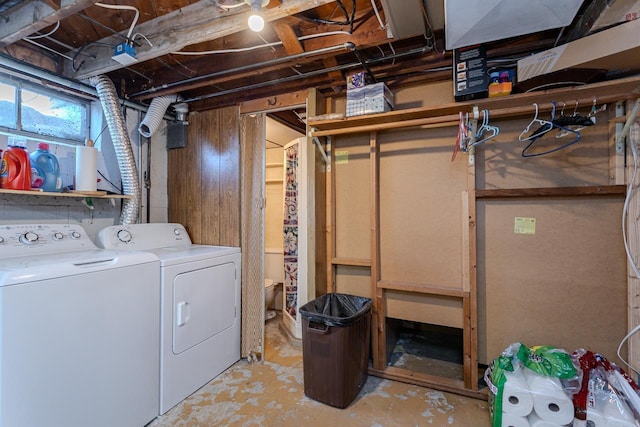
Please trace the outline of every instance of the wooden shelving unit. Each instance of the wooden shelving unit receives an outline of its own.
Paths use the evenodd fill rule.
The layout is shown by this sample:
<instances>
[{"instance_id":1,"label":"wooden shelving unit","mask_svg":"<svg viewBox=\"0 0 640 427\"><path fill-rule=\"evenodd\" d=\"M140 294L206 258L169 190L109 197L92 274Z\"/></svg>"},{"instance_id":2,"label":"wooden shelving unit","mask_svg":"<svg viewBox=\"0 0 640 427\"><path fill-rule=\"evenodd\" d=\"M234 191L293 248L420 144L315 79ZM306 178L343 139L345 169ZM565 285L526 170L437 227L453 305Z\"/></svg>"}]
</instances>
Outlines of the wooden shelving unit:
<instances>
[{"instance_id":1,"label":"wooden shelving unit","mask_svg":"<svg viewBox=\"0 0 640 427\"><path fill-rule=\"evenodd\" d=\"M412 127L416 126L433 127L454 126L458 124L458 112L472 112L474 106L490 110L492 118L520 117L533 114L534 110L533 104L537 103L541 112L551 110L551 101L578 102L579 106L590 105L595 101L600 105L640 96L640 75L617 80L574 87L556 89L455 103L443 104L435 107L417 108L393 111L385 113L365 115L335 120L319 120L309 117L308 124L312 136L331 136Z\"/></svg>"},{"instance_id":2,"label":"wooden shelving unit","mask_svg":"<svg viewBox=\"0 0 640 427\"><path fill-rule=\"evenodd\" d=\"M370 269L373 306L372 339L373 365L369 372L374 375L485 399L488 390L479 388L477 320L476 259L476 200L482 198L595 196L593 195L624 195L626 186L621 185L550 188L538 188L482 190L476 188L475 163L469 160L467 168L467 189L463 192L462 231L463 284L459 289L440 284L408 283L384 280L381 276L380 225L380 132L414 127L427 128L458 126L459 112L472 112L474 106L489 110L492 118L520 118L533 115L536 102L541 112L551 110L551 101L591 105L595 102L599 105L640 97L640 75L614 81L466 102L445 104L436 107L418 108L333 120L317 120L310 116L308 123L311 137L333 137L360 133L369 135L370 199L370 259L342 258L336 257L336 187L333 163L326 174L327 197L327 291L335 291L336 271L337 266L356 266ZM459 300L463 340L463 381L426 374L387 365L389 352L385 310L386 294L391 291L420 295L431 295ZM334 139L331 148L336 149Z\"/></svg>"}]
</instances>

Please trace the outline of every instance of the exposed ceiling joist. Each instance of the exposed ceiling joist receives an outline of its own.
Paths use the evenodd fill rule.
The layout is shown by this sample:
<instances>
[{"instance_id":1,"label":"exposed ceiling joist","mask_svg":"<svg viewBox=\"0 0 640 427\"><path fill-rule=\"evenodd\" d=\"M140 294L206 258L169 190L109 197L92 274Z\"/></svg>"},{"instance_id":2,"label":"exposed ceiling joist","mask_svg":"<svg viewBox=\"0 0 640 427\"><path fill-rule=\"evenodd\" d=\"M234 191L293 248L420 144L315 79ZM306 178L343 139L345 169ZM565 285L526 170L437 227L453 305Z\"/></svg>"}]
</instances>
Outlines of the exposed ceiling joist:
<instances>
[{"instance_id":1,"label":"exposed ceiling joist","mask_svg":"<svg viewBox=\"0 0 640 427\"><path fill-rule=\"evenodd\" d=\"M77 13L99 1L100 0L61 0L58 8L54 2L37 0L29 2L23 2L18 5L16 9L12 11L8 18L0 27L0 48L20 40L65 18Z\"/></svg>"},{"instance_id":2,"label":"exposed ceiling joist","mask_svg":"<svg viewBox=\"0 0 640 427\"><path fill-rule=\"evenodd\" d=\"M284 47L287 54L298 54L304 52L304 50L300 41L297 37L294 30L290 25L282 23L274 22L273 26L274 30L282 42Z\"/></svg>"},{"instance_id":3,"label":"exposed ceiling joist","mask_svg":"<svg viewBox=\"0 0 640 427\"><path fill-rule=\"evenodd\" d=\"M137 50L136 59L141 62L174 52L179 51L187 46L213 40L242 31L247 30L247 22L248 13L228 14L215 7L207 0L202 0L195 3L141 24L136 27L136 32L144 35L152 46L146 43ZM65 65L65 75L80 80L123 68L122 64L112 59L113 51L103 47L95 52L96 58L86 62L79 70L74 71L71 63ZM288 2L263 11L262 15L265 21L269 22L325 4L334 2L336 0L300 0L296 2ZM121 39L114 36L100 40L97 44L105 44L113 46L121 43ZM67 54L73 57L77 51L72 51Z\"/></svg>"}]
</instances>

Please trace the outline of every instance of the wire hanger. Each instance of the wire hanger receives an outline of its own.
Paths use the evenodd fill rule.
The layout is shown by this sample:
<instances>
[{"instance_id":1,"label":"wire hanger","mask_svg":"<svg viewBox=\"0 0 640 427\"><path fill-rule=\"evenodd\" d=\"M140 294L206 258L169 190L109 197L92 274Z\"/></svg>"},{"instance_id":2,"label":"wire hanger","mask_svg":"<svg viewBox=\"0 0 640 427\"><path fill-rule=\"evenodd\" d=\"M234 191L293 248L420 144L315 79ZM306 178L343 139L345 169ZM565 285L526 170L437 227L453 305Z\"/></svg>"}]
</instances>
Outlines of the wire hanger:
<instances>
[{"instance_id":1,"label":"wire hanger","mask_svg":"<svg viewBox=\"0 0 640 427\"><path fill-rule=\"evenodd\" d=\"M597 100L594 97L594 104L588 116L583 116L577 112L578 106L578 99L576 102L573 114L569 116L563 115L564 105L561 115L558 119L554 120L554 124L568 128L577 131L581 130L588 126L591 126L595 124L595 112L597 112L595 101ZM556 134L556 138L560 138L571 134L572 133L565 130L559 130Z\"/></svg>"},{"instance_id":2,"label":"wire hanger","mask_svg":"<svg viewBox=\"0 0 640 427\"><path fill-rule=\"evenodd\" d=\"M521 157L534 157L549 154L558 151L576 143L580 140L581 136L580 132L576 130L563 126L557 124L554 120L556 105L555 101L552 101L552 108L551 121L546 123L552 125L549 129L541 132L536 135L536 132L529 137L529 142L526 147L522 150ZM558 129L574 135L574 139L562 145L538 152L534 153L528 152L541 137L552 129ZM542 126L546 129L546 125Z\"/></svg>"},{"instance_id":3,"label":"wire hanger","mask_svg":"<svg viewBox=\"0 0 640 427\"><path fill-rule=\"evenodd\" d=\"M483 120L482 124L478 129L476 133L476 142L472 145L475 146L484 143L493 138L499 135L500 129L495 126L489 125L489 112L486 108L482 110L483 116ZM490 134L483 138L484 134L488 132Z\"/></svg>"},{"instance_id":4,"label":"wire hanger","mask_svg":"<svg viewBox=\"0 0 640 427\"><path fill-rule=\"evenodd\" d=\"M553 129L553 123L549 121L543 120L538 118L539 110L537 103L533 103L535 109L535 113L534 117L531 121L521 133L518 138L521 142L534 140L534 141L546 133ZM525 137L529 132L531 128L534 124L541 125L534 132ZM555 102L553 105L552 120L555 113Z\"/></svg>"}]
</instances>

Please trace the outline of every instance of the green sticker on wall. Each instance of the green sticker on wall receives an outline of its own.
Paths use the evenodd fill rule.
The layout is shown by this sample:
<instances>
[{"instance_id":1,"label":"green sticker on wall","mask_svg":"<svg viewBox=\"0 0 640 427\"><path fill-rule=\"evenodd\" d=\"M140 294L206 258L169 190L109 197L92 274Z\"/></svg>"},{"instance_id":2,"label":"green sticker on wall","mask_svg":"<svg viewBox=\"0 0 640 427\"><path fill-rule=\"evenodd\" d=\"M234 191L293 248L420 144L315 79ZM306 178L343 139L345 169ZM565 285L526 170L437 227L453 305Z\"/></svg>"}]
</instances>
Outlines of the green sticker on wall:
<instances>
[{"instance_id":1,"label":"green sticker on wall","mask_svg":"<svg viewBox=\"0 0 640 427\"><path fill-rule=\"evenodd\" d=\"M519 234L529 234L533 235L536 231L536 218L516 217L515 216L514 233Z\"/></svg>"},{"instance_id":2,"label":"green sticker on wall","mask_svg":"<svg viewBox=\"0 0 640 427\"><path fill-rule=\"evenodd\" d=\"M348 156L349 152L347 151L336 151L335 154L335 163L336 165L341 164L347 164L348 162Z\"/></svg>"}]
</instances>

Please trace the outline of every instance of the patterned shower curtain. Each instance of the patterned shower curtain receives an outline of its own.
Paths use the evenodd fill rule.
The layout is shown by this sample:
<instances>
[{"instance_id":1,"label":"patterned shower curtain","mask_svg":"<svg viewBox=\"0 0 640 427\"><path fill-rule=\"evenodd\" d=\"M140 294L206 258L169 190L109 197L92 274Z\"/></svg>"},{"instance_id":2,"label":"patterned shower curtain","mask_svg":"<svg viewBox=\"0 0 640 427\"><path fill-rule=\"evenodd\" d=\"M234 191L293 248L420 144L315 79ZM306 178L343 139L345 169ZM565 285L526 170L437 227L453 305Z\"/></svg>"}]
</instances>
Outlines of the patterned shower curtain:
<instances>
[{"instance_id":1,"label":"patterned shower curtain","mask_svg":"<svg viewBox=\"0 0 640 427\"><path fill-rule=\"evenodd\" d=\"M293 144L285 149L285 177L284 200L284 222L283 226L284 238L284 281L286 300L286 305L285 309L288 314L295 319L297 314L298 292L298 180L297 176L298 168L298 144Z\"/></svg>"}]
</instances>

